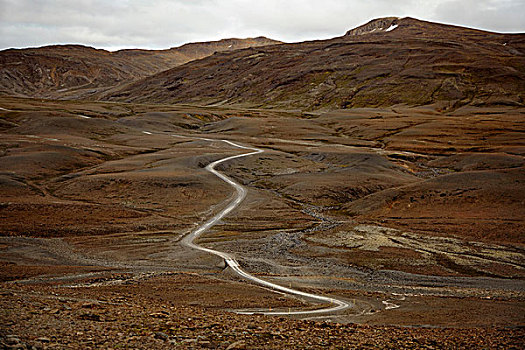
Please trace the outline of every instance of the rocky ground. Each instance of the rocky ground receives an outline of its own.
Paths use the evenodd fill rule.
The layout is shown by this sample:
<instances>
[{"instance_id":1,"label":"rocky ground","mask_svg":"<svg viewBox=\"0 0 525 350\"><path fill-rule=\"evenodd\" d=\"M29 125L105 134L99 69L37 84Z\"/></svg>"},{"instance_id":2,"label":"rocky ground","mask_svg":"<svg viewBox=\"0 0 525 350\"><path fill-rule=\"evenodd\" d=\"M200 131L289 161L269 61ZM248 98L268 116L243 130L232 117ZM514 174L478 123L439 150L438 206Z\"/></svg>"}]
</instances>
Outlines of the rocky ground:
<instances>
[{"instance_id":1,"label":"rocky ground","mask_svg":"<svg viewBox=\"0 0 525 350\"><path fill-rule=\"evenodd\" d=\"M3 349L34 349L61 348L85 349L152 348L205 349L249 349L256 348L275 349L298 348L312 349L331 348L335 349L352 348L371 349L375 348L476 349L488 348L519 349L523 346L524 328L506 328L486 327L482 328L402 327L397 326L345 324L321 321L305 321L258 315L243 316L224 311L224 305L234 308L260 305L268 302L281 307L297 307L298 303L243 283L228 283L192 274L175 273L122 284L85 288L70 288L53 285L3 285L1 304L1 314L4 321L0 335Z\"/></svg>"},{"instance_id":2,"label":"rocky ground","mask_svg":"<svg viewBox=\"0 0 525 350\"><path fill-rule=\"evenodd\" d=\"M522 348L525 305L523 226L524 171L523 110L515 107L482 108L467 107L446 113L436 107L414 108L362 109L313 114L286 111L240 110L227 108L54 101L2 98L0 114L0 236L1 342L7 348L248 348ZM218 168L246 186L249 194L242 205L200 239L200 244L234 254L246 270L267 279L303 290L344 298L355 306L343 313L302 319L236 314L240 310L263 311L318 307L310 303L251 285L231 274L220 259L179 246L178 240L225 205L232 189L203 169L206 163L240 151L222 143L223 138L265 149L261 155L234 160ZM180 135L218 139L214 141L184 138Z\"/></svg>"}]
</instances>

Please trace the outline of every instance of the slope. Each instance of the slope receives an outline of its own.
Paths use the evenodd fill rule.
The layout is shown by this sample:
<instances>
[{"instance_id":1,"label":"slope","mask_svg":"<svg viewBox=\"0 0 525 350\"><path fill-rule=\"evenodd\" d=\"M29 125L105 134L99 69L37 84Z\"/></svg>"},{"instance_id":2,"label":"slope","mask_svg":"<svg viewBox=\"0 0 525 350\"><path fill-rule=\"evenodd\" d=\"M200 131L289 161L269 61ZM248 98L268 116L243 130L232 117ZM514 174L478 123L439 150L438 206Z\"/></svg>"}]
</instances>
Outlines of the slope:
<instances>
[{"instance_id":1,"label":"slope","mask_svg":"<svg viewBox=\"0 0 525 350\"><path fill-rule=\"evenodd\" d=\"M213 104L222 103L254 107L281 108L299 108L309 110L333 109L366 106L370 107L387 106L403 103L411 105L423 105L441 102L446 107L457 107L463 105L523 105L525 86L525 34L499 34L405 18L390 17L374 20L335 39L245 49L233 52L223 52L158 74L125 86L105 96L104 99L121 101Z\"/></svg>"},{"instance_id":2,"label":"slope","mask_svg":"<svg viewBox=\"0 0 525 350\"><path fill-rule=\"evenodd\" d=\"M137 49L112 52L79 45L57 45L38 48L4 50L0 52L0 94L34 97L61 98L77 98L89 96L99 91L122 83L136 80L188 62L208 56L220 51L231 51L243 48L280 43L263 37L244 39L225 39L218 41L186 44L182 46L165 50L141 50Z\"/></svg>"}]
</instances>

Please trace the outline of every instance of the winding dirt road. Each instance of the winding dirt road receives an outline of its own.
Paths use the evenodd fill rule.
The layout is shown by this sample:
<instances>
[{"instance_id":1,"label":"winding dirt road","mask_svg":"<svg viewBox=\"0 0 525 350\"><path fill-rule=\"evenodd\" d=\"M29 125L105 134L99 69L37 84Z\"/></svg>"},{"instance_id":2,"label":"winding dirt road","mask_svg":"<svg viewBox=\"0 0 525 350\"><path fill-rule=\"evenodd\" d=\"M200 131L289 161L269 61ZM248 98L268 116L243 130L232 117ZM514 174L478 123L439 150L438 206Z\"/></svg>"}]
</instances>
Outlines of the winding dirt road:
<instances>
[{"instance_id":1,"label":"winding dirt road","mask_svg":"<svg viewBox=\"0 0 525 350\"><path fill-rule=\"evenodd\" d=\"M252 151L251 152L227 157L215 161L206 166L206 170L215 175L233 187L236 191L236 195L224 209L182 239L181 244L188 247L215 255L223 258L226 264L237 274L245 279L266 287L276 291L304 297L308 299L323 303L329 303L330 305L326 307L312 310L284 311L237 311L237 313L244 314L252 314L256 313L270 315L300 315L323 314L330 314L342 311L352 306L350 303L330 297L308 293L286 287L258 278L243 270L237 260L231 255L227 253L203 247L194 243L197 238L212 227L220 220L236 208L243 200L246 196L247 191L244 187L225 175L215 169L216 165L238 158L246 157L264 152L263 150L251 147L243 146L228 140L215 140L203 138L198 138L207 141L220 141L235 147ZM178 135L171 135L178 137L189 138L189 137Z\"/></svg>"}]
</instances>

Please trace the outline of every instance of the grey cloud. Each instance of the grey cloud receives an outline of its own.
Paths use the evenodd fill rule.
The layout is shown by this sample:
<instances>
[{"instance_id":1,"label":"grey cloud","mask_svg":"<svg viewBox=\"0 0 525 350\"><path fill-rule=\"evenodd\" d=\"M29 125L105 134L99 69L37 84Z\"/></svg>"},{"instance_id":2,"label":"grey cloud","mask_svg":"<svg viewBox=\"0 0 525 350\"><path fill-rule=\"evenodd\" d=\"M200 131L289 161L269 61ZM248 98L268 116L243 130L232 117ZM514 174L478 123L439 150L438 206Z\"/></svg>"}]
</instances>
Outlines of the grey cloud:
<instances>
[{"instance_id":1,"label":"grey cloud","mask_svg":"<svg viewBox=\"0 0 525 350\"><path fill-rule=\"evenodd\" d=\"M186 42L216 40L228 37L266 36L286 41L298 41L328 38L341 35L348 30L373 18L393 15L402 17L407 16L499 31L523 31L525 27L525 6L523 0L451 0L441 1L419 0L380 0L372 1L350 0L260 0L256 1L242 0L111 0L0 0L0 48L36 46L55 43L77 43L106 48L138 47L147 48L165 48L179 45Z\"/></svg>"},{"instance_id":2,"label":"grey cloud","mask_svg":"<svg viewBox=\"0 0 525 350\"><path fill-rule=\"evenodd\" d=\"M521 0L516 1L506 0L449 0L437 6L435 12L434 19L441 21L460 25L465 23L476 28L494 31L511 32L523 32L525 27L525 1Z\"/></svg>"}]
</instances>

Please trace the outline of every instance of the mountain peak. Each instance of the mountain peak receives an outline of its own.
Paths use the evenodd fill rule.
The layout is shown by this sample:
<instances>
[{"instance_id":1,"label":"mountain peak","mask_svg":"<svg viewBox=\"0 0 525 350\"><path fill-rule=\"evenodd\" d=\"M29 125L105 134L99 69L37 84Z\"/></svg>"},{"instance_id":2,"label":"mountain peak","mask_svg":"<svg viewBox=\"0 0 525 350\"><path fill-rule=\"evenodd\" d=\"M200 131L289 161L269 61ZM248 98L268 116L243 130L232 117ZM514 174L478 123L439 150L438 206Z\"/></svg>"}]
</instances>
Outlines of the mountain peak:
<instances>
[{"instance_id":1,"label":"mountain peak","mask_svg":"<svg viewBox=\"0 0 525 350\"><path fill-rule=\"evenodd\" d=\"M397 27L401 19L397 17L386 17L382 18L374 19L365 24L350 30L344 35L351 36L367 34L372 33L384 31L383 32L391 31Z\"/></svg>"},{"instance_id":2,"label":"mountain peak","mask_svg":"<svg viewBox=\"0 0 525 350\"><path fill-rule=\"evenodd\" d=\"M522 35L511 35L485 32L473 29L409 18L388 17L373 20L348 32L346 36L327 40L267 46L255 50L243 50L209 57L180 66L118 88L103 95L102 99L150 103L227 104L271 108L319 110L390 106L398 104L423 105L442 103L452 106L473 105L502 105L523 106L524 59L521 55L525 41Z\"/></svg>"}]
</instances>

